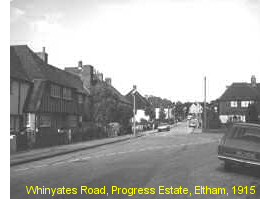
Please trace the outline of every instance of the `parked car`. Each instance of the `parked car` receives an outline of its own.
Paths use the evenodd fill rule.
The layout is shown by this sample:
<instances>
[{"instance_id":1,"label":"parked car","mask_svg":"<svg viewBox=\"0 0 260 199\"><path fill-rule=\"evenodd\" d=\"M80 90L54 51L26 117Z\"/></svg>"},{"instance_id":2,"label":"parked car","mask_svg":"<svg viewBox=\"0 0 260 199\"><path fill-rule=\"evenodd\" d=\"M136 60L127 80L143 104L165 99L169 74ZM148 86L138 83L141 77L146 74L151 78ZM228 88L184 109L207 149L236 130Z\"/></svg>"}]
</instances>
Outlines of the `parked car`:
<instances>
[{"instance_id":1,"label":"parked car","mask_svg":"<svg viewBox=\"0 0 260 199\"><path fill-rule=\"evenodd\" d=\"M218 146L218 158L224 162L224 169L231 169L233 164L252 166L260 166L260 125L256 124L242 123L237 123L230 127L229 129L222 138Z\"/></svg>"},{"instance_id":2,"label":"parked car","mask_svg":"<svg viewBox=\"0 0 260 199\"><path fill-rule=\"evenodd\" d=\"M157 126L158 132L165 131L170 131L170 125L166 123L163 123L159 124L158 128Z\"/></svg>"},{"instance_id":3,"label":"parked car","mask_svg":"<svg viewBox=\"0 0 260 199\"><path fill-rule=\"evenodd\" d=\"M194 128L198 126L198 121L195 119L191 119L189 122L189 127L194 127Z\"/></svg>"},{"instance_id":4,"label":"parked car","mask_svg":"<svg viewBox=\"0 0 260 199\"><path fill-rule=\"evenodd\" d=\"M191 120L193 116L192 115L188 115L187 118L187 120Z\"/></svg>"}]
</instances>

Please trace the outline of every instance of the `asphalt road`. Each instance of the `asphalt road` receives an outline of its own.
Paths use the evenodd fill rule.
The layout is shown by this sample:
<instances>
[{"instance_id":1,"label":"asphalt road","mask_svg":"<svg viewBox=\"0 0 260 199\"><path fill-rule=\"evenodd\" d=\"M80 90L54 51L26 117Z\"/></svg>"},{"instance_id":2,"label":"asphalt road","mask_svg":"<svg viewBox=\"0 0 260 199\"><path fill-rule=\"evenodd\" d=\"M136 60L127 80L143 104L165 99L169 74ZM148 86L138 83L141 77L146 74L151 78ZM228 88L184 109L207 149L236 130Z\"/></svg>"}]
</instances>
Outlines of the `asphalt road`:
<instances>
[{"instance_id":1,"label":"asphalt road","mask_svg":"<svg viewBox=\"0 0 260 199\"><path fill-rule=\"evenodd\" d=\"M50 199L55 198L68 199L89 198L149 198L153 199L162 198L201 198L199 199L218 198L247 199L260 198L260 172L255 169L237 167L231 172L224 171L223 164L216 158L216 150L218 141L221 136L220 134L192 133L194 131L187 127L186 123L182 123L168 132L162 132L143 137L132 139L127 141L56 157L26 164L11 167L11 199L42 198ZM64 190L58 189L61 194L44 194L39 193L35 195L31 194L27 194L26 186L38 186L42 188L75 188L76 194L62 194ZM228 194L220 195L195 195L195 186L223 187L227 189ZM232 195L232 186L256 186L257 191L255 195ZM161 194L166 193L165 188L170 188L171 186L175 188L188 188L188 195ZM105 195L91 195L81 191L81 186L87 186L89 192L94 190L90 188L106 188ZM142 193L140 189L140 194L133 194L133 188L146 188ZM144 194L147 190L151 194ZM115 191L112 195L112 187ZM158 189L161 185L161 191ZM119 189L120 194L117 194Z\"/></svg>"}]
</instances>

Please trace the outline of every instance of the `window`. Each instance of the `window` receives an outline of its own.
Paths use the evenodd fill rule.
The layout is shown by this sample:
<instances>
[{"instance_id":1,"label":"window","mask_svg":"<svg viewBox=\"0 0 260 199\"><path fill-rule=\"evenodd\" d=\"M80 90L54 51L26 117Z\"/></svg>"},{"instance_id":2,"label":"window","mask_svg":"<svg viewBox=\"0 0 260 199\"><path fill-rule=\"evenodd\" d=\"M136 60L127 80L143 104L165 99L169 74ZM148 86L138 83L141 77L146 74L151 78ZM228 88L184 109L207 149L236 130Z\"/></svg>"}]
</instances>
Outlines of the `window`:
<instances>
[{"instance_id":1,"label":"window","mask_svg":"<svg viewBox=\"0 0 260 199\"><path fill-rule=\"evenodd\" d=\"M42 115L40 117L40 122L39 126L42 127L51 127L51 117L50 116Z\"/></svg>"},{"instance_id":2,"label":"window","mask_svg":"<svg viewBox=\"0 0 260 199\"><path fill-rule=\"evenodd\" d=\"M51 96L54 97L59 97L60 99L61 95L61 90L60 86L56 85L51 85Z\"/></svg>"},{"instance_id":3,"label":"window","mask_svg":"<svg viewBox=\"0 0 260 199\"><path fill-rule=\"evenodd\" d=\"M260 142L260 137L259 130L256 129L242 128L237 127L232 133L231 137L235 139L239 139L255 142Z\"/></svg>"},{"instance_id":4,"label":"window","mask_svg":"<svg viewBox=\"0 0 260 199\"><path fill-rule=\"evenodd\" d=\"M10 116L10 132L16 131L15 130L15 117L14 116Z\"/></svg>"},{"instance_id":5,"label":"window","mask_svg":"<svg viewBox=\"0 0 260 199\"><path fill-rule=\"evenodd\" d=\"M231 107L237 107L237 101L231 101L230 104Z\"/></svg>"},{"instance_id":6,"label":"window","mask_svg":"<svg viewBox=\"0 0 260 199\"><path fill-rule=\"evenodd\" d=\"M241 107L248 107L250 103L250 101L241 101Z\"/></svg>"},{"instance_id":7,"label":"window","mask_svg":"<svg viewBox=\"0 0 260 199\"><path fill-rule=\"evenodd\" d=\"M67 88L63 88L63 98L66 99L72 99L72 94L71 89Z\"/></svg>"},{"instance_id":8,"label":"window","mask_svg":"<svg viewBox=\"0 0 260 199\"><path fill-rule=\"evenodd\" d=\"M79 94L78 95L78 103L82 104L83 102L83 95Z\"/></svg>"},{"instance_id":9,"label":"window","mask_svg":"<svg viewBox=\"0 0 260 199\"><path fill-rule=\"evenodd\" d=\"M10 94L13 94L13 89L14 81L12 79L10 82Z\"/></svg>"},{"instance_id":10,"label":"window","mask_svg":"<svg viewBox=\"0 0 260 199\"><path fill-rule=\"evenodd\" d=\"M78 119L76 115L70 115L68 116L67 117L67 122L69 123L67 123L69 127L77 127Z\"/></svg>"}]
</instances>

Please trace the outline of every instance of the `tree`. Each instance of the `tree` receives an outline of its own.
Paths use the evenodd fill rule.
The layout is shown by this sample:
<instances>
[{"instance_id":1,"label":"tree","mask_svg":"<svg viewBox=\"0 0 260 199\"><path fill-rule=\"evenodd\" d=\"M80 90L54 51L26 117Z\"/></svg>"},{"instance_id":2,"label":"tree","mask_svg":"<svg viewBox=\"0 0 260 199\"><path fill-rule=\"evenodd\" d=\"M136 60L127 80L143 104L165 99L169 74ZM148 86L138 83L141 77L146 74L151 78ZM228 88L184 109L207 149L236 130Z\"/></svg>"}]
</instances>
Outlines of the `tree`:
<instances>
[{"instance_id":1,"label":"tree","mask_svg":"<svg viewBox=\"0 0 260 199\"><path fill-rule=\"evenodd\" d=\"M93 93L93 120L94 122L103 126L104 126L110 122L112 122L114 119L116 112L117 101L119 100L117 96L109 90L104 87L98 87Z\"/></svg>"},{"instance_id":2,"label":"tree","mask_svg":"<svg viewBox=\"0 0 260 199\"><path fill-rule=\"evenodd\" d=\"M159 120L162 121L166 118L166 114L165 113L164 108L161 107L159 111Z\"/></svg>"},{"instance_id":3,"label":"tree","mask_svg":"<svg viewBox=\"0 0 260 199\"><path fill-rule=\"evenodd\" d=\"M175 108L175 112L176 118L180 118L178 119L183 118L183 114L184 114L183 110L184 106L179 100L177 103L176 101Z\"/></svg>"},{"instance_id":4,"label":"tree","mask_svg":"<svg viewBox=\"0 0 260 199\"><path fill-rule=\"evenodd\" d=\"M246 122L253 123L258 123L259 121L258 116L259 114L255 103L251 104L248 106L248 108L246 114Z\"/></svg>"},{"instance_id":5,"label":"tree","mask_svg":"<svg viewBox=\"0 0 260 199\"><path fill-rule=\"evenodd\" d=\"M145 115L148 116L149 116L150 120L154 120L156 115L155 114L155 109L153 107L149 106L145 107Z\"/></svg>"}]
</instances>

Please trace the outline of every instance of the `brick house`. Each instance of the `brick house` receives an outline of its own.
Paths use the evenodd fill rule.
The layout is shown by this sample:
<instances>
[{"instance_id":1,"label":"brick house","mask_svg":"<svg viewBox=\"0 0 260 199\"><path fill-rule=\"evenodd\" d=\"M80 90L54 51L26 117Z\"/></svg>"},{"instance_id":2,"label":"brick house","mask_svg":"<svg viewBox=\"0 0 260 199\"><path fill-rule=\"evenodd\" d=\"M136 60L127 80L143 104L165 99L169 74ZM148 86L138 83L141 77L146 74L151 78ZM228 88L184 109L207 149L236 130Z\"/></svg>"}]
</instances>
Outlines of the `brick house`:
<instances>
[{"instance_id":1,"label":"brick house","mask_svg":"<svg viewBox=\"0 0 260 199\"><path fill-rule=\"evenodd\" d=\"M10 46L11 57L10 61L11 69L15 66L15 67L24 72L25 75L32 84L30 88L27 92L27 96L23 108L24 122L23 126L27 128L27 139L30 146L43 146L61 144L71 140L71 137L74 137L80 131L82 119L84 117L86 109L84 102L88 97L89 94L85 90L79 77L64 71L49 64L48 63L48 55L43 47L43 51L39 53L35 53L26 45ZM11 78L15 74L11 71ZM11 100L11 107L13 106L13 102Z\"/></svg>"},{"instance_id":2,"label":"brick house","mask_svg":"<svg viewBox=\"0 0 260 199\"><path fill-rule=\"evenodd\" d=\"M96 71L94 67L90 65L84 65L83 66L82 61L79 61L77 67L67 67L66 66L65 71L73 74L78 76L81 80L83 83L83 87L90 93L91 97L91 104L92 110L91 110L93 122L95 120L96 116L96 114L100 114L99 111L99 105L98 107L99 102L96 101L96 96L101 94L102 95L101 93L109 93L114 96L115 96L116 100L116 106L120 106L124 109L132 109L132 106L130 102L112 85L112 81L111 78L105 78L104 80L103 74L97 71ZM95 125L102 127L105 124L100 124L96 121ZM102 98L101 100L105 103L107 103L103 101L110 100L108 99ZM110 123L114 123L119 121L113 121L113 119L111 119ZM110 133L108 133L108 136L110 136ZM104 111L103 109L101 112Z\"/></svg>"},{"instance_id":3,"label":"brick house","mask_svg":"<svg viewBox=\"0 0 260 199\"><path fill-rule=\"evenodd\" d=\"M240 121L245 122L245 119L248 106L252 103L255 103L259 113L260 113L260 84L256 82L256 80L255 76L251 76L251 82L249 83L244 82L234 83L230 86L228 86L226 90L218 100L219 110L219 115L221 122L221 123L225 123L228 121Z\"/></svg>"}]
</instances>

